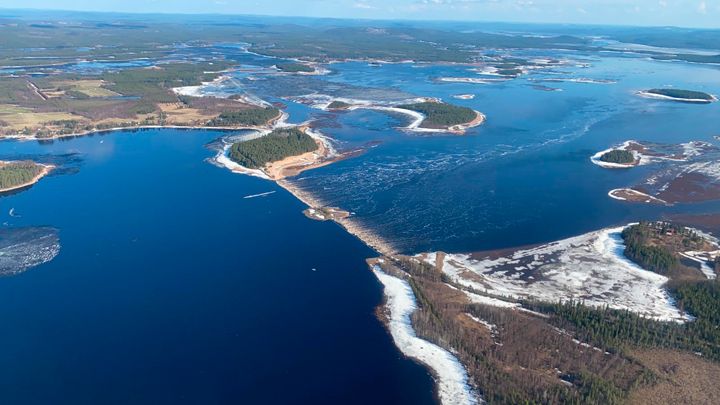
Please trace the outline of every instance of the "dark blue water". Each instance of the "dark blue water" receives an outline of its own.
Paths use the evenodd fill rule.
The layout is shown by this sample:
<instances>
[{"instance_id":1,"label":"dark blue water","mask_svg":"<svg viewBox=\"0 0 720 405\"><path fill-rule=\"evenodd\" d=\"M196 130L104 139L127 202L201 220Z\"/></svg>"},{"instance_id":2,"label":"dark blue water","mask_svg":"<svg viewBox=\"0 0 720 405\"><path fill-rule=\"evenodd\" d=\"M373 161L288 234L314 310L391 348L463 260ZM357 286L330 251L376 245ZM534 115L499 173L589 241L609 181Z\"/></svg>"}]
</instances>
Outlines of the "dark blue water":
<instances>
[{"instance_id":1,"label":"dark blue water","mask_svg":"<svg viewBox=\"0 0 720 405\"><path fill-rule=\"evenodd\" d=\"M372 311L381 300L381 288L363 261L375 254L335 224L314 222L302 216L302 204L271 182L232 174L203 161L213 153L202 146L221 134L208 132L164 130L88 137L48 144L0 142L3 153L27 156L74 153L81 159L77 173L48 177L28 191L0 199L0 213L9 226L51 225L60 229L61 253L51 262L0 282L0 389L3 403L53 404L130 403L361 403L433 403L432 380L422 367L402 357ZM278 191L264 198L242 199L245 195ZM19 219L4 214L14 207Z\"/></svg>"}]
</instances>

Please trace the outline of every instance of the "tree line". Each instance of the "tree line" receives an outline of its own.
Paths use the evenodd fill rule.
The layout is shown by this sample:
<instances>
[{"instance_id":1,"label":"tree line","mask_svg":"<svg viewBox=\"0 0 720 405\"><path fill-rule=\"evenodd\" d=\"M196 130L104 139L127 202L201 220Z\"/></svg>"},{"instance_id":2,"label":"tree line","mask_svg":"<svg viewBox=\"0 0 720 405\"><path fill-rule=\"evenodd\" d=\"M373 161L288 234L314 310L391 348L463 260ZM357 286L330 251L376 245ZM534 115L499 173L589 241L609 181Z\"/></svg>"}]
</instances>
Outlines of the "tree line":
<instances>
[{"instance_id":1,"label":"tree line","mask_svg":"<svg viewBox=\"0 0 720 405\"><path fill-rule=\"evenodd\" d=\"M287 129L276 129L266 136L246 141L237 142L232 145L230 151L230 158L242 166L253 169L264 167L267 163L278 161L290 156L293 156L317 150L318 146L314 139L302 131L296 128L289 128Z\"/></svg>"},{"instance_id":2,"label":"tree line","mask_svg":"<svg viewBox=\"0 0 720 405\"><path fill-rule=\"evenodd\" d=\"M225 126L234 126L245 125L254 126L265 125L272 120L277 117L280 112L276 107L259 107L257 108L250 108L233 111L227 111L223 112L217 117L209 121L207 125L220 127Z\"/></svg>"},{"instance_id":3,"label":"tree line","mask_svg":"<svg viewBox=\"0 0 720 405\"><path fill-rule=\"evenodd\" d=\"M476 118L476 112L470 108L457 106L449 104L436 102L423 102L397 106L400 108L419 112L425 115L425 119L422 126L428 128L442 129L457 125L469 123Z\"/></svg>"},{"instance_id":4,"label":"tree line","mask_svg":"<svg viewBox=\"0 0 720 405\"><path fill-rule=\"evenodd\" d=\"M601 161L611 163L626 164L635 163L635 155L630 151L622 149L614 149L603 154L600 158Z\"/></svg>"},{"instance_id":5,"label":"tree line","mask_svg":"<svg viewBox=\"0 0 720 405\"><path fill-rule=\"evenodd\" d=\"M10 162L1 166L0 167L0 189L12 188L30 181L41 172L42 168L43 167L31 161L20 161L18 162Z\"/></svg>"}]
</instances>

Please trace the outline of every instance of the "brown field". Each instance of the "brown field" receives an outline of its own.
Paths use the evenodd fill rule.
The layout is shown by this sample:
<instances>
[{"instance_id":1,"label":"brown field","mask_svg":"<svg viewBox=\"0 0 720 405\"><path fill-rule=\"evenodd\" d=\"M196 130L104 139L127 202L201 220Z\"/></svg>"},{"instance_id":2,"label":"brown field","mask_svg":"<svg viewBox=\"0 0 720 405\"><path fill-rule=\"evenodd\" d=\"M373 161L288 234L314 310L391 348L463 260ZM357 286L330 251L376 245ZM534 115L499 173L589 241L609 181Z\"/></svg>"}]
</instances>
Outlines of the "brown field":
<instances>
[{"instance_id":1,"label":"brown field","mask_svg":"<svg viewBox=\"0 0 720 405\"><path fill-rule=\"evenodd\" d=\"M24 128L30 128L32 129L41 127L52 121L75 120L81 121L84 117L64 112L36 112L26 108L5 104L0 104L0 121L7 124L8 129L20 131Z\"/></svg>"},{"instance_id":2,"label":"brown field","mask_svg":"<svg viewBox=\"0 0 720 405\"><path fill-rule=\"evenodd\" d=\"M60 95L64 95L66 90L76 91L84 94L90 97L98 98L119 96L120 94L102 87L102 86L106 84L103 80L95 79L84 79L82 80L68 80L55 82L51 83L57 87L56 93L60 93ZM49 96L51 95L47 91L43 90L43 93Z\"/></svg>"},{"instance_id":3,"label":"brown field","mask_svg":"<svg viewBox=\"0 0 720 405\"><path fill-rule=\"evenodd\" d=\"M633 392L629 399L628 403L633 405L652 404L658 405L667 404L717 404L720 400L720 365L706 360L695 354L663 349L634 350L630 355L655 373L659 380L655 385L642 387Z\"/></svg>"},{"instance_id":4,"label":"brown field","mask_svg":"<svg viewBox=\"0 0 720 405\"><path fill-rule=\"evenodd\" d=\"M160 110L166 115L166 123L170 125L201 125L214 118L219 114L210 113L210 112L195 108L188 107L181 103L164 103L159 105Z\"/></svg>"}]
</instances>

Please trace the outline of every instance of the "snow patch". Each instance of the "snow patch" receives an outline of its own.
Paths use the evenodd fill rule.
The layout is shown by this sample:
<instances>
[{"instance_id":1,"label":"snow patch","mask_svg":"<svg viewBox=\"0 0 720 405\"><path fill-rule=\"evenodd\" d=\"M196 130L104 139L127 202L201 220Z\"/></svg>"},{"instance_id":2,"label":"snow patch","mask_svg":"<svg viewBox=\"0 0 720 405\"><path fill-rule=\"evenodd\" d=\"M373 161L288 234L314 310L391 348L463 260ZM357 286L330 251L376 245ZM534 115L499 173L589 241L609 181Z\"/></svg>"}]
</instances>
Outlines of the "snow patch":
<instances>
[{"instance_id":1,"label":"snow patch","mask_svg":"<svg viewBox=\"0 0 720 405\"><path fill-rule=\"evenodd\" d=\"M517 300L530 299L551 302L575 300L596 307L608 306L615 309L628 310L652 319L681 322L691 319L679 310L664 287L668 279L664 276L642 269L623 255L624 245L620 234L624 227L606 229L528 249L518 250L508 255L493 259L489 258L475 259L468 254L449 254L444 257L442 270L456 284L478 292ZM436 264L425 258L431 264Z\"/></svg>"},{"instance_id":2,"label":"snow patch","mask_svg":"<svg viewBox=\"0 0 720 405\"><path fill-rule=\"evenodd\" d=\"M478 404L478 400L472 392L469 385L467 373L459 361L448 351L432 343L417 337L412 327L410 316L417 308L414 295L409 284L405 281L382 272L378 266L374 266L373 271L377 278L384 286L384 290L390 315L388 327L395 343L405 355L421 362L431 368L437 380L437 387L440 399L443 405Z\"/></svg>"}]
</instances>

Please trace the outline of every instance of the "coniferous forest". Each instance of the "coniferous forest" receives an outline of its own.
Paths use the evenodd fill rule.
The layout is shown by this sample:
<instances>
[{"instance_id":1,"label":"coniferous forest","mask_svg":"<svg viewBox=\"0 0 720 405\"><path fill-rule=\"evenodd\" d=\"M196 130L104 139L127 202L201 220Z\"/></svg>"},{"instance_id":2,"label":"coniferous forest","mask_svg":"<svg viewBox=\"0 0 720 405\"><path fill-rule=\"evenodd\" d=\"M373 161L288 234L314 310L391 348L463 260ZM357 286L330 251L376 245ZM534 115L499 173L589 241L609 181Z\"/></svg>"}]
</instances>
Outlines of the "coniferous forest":
<instances>
[{"instance_id":1,"label":"coniferous forest","mask_svg":"<svg viewBox=\"0 0 720 405\"><path fill-rule=\"evenodd\" d=\"M253 140L238 142L232 145L230 152L230 158L242 166L253 169L260 168L268 163L281 160L287 157L314 151L318 149L318 146L313 138L296 128L290 128L288 129L277 129L265 136Z\"/></svg>"}]
</instances>

